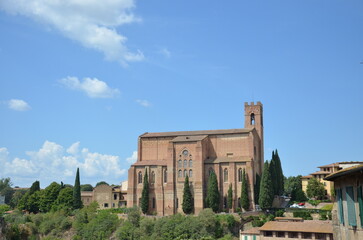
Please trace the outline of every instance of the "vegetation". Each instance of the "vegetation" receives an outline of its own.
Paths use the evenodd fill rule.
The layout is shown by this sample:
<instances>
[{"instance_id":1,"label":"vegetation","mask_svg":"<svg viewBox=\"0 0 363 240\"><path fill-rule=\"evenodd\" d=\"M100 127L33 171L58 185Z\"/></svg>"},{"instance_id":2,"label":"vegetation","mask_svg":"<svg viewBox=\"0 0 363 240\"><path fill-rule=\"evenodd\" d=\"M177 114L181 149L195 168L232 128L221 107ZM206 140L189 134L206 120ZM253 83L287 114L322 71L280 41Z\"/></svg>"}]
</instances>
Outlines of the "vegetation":
<instances>
[{"instance_id":1,"label":"vegetation","mask_svg":"<svg viewBox=\"0 0 363 240\"><path fill-rule=\"evenodd\" d=\"M258 204L259 204L259 200L260 188L260 184L261 180L260 176L256 173L256 178L254 188L254 195L255 203Z\"/></svg>"},{"instance_id":2,"label":"vegetation","mask_svg":"<svg viewBox=\"0 0 363 240\"><path fill-rule=\"evenodd\" d=\"M142 194L141 199L141 209L144 214L146 214L148 212L149 206L149 186L148 179L147 168L145 171L143 186Z\"/></svg>"},{"instance_id":3,"label":"vegetation","mask_svg":"<svg viewBox=\"0 0 363 240\"><path fill-rule=\"evenodd\" d=\"M77 168L76 179L75 177L75 182L73 190L73 207L74 209L78 209L82 208L83 204L82 203L81 196L80 179L79 172L79 168Z\"/></svg>"},{"instance_id":4,"label":"vegetation","mask_svg":"<svg viewBox=\"0 0 363 240\"><path fill-rule=\"evenodd\" d=\"M245 171L245 169L243 169L242 176L242 181L241 188L242 186L241 193L241 207L246 211L248 211L250 206L248 192L248 184L247 177Z\"/></svg>"},{"instance_id":5,"label":"vegetation","mask_svg":"<svg viewBox=\"0 0 363 240\"><path fill-rule=\"evenodd\" d=\"M100 185L110 185L108 183L104 181L101 181L97 183L95 187L99 186Z\"/></svg>"},{"instance_id":6,"label":"vegetation","mask_svg":"<svg viewBox=\"0 0 363 240\"><path fill-rule=\"evenodd\" d=\"M301 175L297 175L299 176L291 176L287 178L285 178L284 185L284 194L291 197L290 201L294 201L301 202L306 201L307 199L304 192L303 193L302 186Z\"/></svg>"},{"instance_id":7,"label":"vegetation","mask_svg":"<svg viewBox=\"0 0 363 240\"><path fill-rule=\"evenodd\" d=\"M327 211L332 211L333 205L334 204L328 204L319 209Z\"/></svg>"},{"instance_id":8,"label":"vegetation","mask_svg":"<svg viewBox=\"0 0 363 240\"><path fill-rule=\"evenodd\" d=\"M322 199L325 197L325 188L323 184L319 180L315 178L311 178L308 182L307 189L307 194L309 198Z\"/></svg>"},{"instance_id":9,"label":"vegetation","mask_svg":"<svg viewBox=\"0 0 363 240\"><path fill-rule=\"evenodd\" d=\"M91 184L84 184L80 185L81 192L82 191L93 191L93 188Z\"/></svg>"},{"instance_id":10,"label":"vegetation","mask_svg":"<svg viewBox=\"0 0 363 240\"><path fill-rule=\"evenodd\" d=\"M14 193L14 191L11 186L12 186L12 184L10 178L3 178L1 179L0 180L0 195L5 196L5 204L10 204L11 199Z\"/></svg>"},{"instance_id":11,"label":"vegetation","mask_svg":"<svg viewBox=\"0 0 363 240\"><path fill-rule=\"evenodd\" d=\"M208 183L207 189L207 193L206 202L207 207L211 208L214 212L218 212L219 211L220 201L220 194L218 188L218 184L216 174L213 172L210 173Z\"/></svg>"},{"instance_id":12,"label":"vegetation","mask_svg":"<svg viewBox=\"0 0 363 240\"><path fill-rule=\"evenodd\" d=\"M261 180L260 189L259 200L259 204L262 209L272 208L273 197L274 195L271 177L269 168L269 164L267 160L264 165L263 172Z\"/></svg>"},{"instance_id":13,"label":"vegetation","mask_svg":"<svg viewBox=\"0 0 363 240\"><path fill-rule=\"evenodd\" d=\"M184 186L183 198L182 207L184 213L187 214L191 214L193 211L194 206L193 202L192 195L189 184L189 180L188 176L186 176Z\"/></svg>"},{"instance_id":14,"label":"vegetation","mask_svg":"<svg viewBox=\"0 0 363 240\"><path fill-rule=\"evenodd\" d=\"M233 195L232 184L230 184L229 187L228 191L227 200L228 208L231 209L233 208Z\"/></svg>"}]
</instances>

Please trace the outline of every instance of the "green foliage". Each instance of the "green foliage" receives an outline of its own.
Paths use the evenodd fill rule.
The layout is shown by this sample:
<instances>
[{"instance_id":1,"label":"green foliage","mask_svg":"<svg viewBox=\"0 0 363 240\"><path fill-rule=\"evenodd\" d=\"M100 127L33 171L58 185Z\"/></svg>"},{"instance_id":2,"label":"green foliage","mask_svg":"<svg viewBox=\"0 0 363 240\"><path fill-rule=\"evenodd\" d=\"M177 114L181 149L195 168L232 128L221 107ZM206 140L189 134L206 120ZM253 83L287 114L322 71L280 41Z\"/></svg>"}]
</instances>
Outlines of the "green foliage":
<instances>
[{"instance_id":1,"label":"green foliage","mask_svg":"<svg viewBox=\"0 0 363 240\"><path fill-rule=\"evenodd\" d=\"M97 183L96 186L96 187L100 185L110 185L108 183L104 181L101 181Z\"/></svg>"},{"instance_id":2,"label":"green foliage","mask_svg":"<svg viewBox=\"0 0 363 240\"><path fill-rule=\"evenodd\" d=\"M145 169L145 173L144 178L143 187L141 199L141 209L144 214L147 214L149 209L149 187L148 178L147 169Z\"/></svg>"},{"instance_id":3,"label":"green foliage","mask_svg":"<svg viewBox=\"0 0 363 240\"><path fill-rule=\"evenodd\" d=\"M75 182L73 190L73 209L79 209L83 207L83 204L81 199L81 195L80 180L79 168L77 168L76 179L75 177Z\"/></svg>"},{"instance_id":4,"label":"green foliage","mask_svg":"<svg viewBox=\"0 0 363 240\"><path fill-rule=\"evenodd\" d=\"M1 204L0 207L0 216L5 212L10 210L10 206L6 204Z\"/></svg>"},{"instance_id":5,"label":"green foliage","mask_svg":"<svg viewBox=\"0 0 363 240\"><path fill-rule=\"evenodd\" d=\"M80 184L81 191L93 191L93 188L91 184L82 184L81 186Z\"/></svg>"},{"instance_id":6,"label":"green foliage","mask_svg":"<svg viewBox=\"0 0 363 240\"><path fill-rule=\"evenodd\" d=\"M4 178L0 179L0 195L6 196L5 197L5 204L10 204L11 199L14 193L14 191L11 186L12 186L12 184L10 178Z\"/></svg>"},{"instance_id":7,"label":"green foliage","mask_svg":"<svg viewBox=\"0 0 363 240\"><path fill-rule=\"evenodd\" d=\"M57 198L54 205L53 204L53 209L72 209L73 205L73 189L69 187L64 187L66 188L61 189Z\"/></svg>"},{"instance_id":8,"label":"green foliage","mask_svg":"<svg viewBox=\"0 0 363 240\"><path fill-rule=\"evenodd\" d=\"M276 180L276 184L277 188L275 192L275 194L279 195L279 196L283 194L284 190L284 177L282 168L281 163L281 161L277 150L276 148L274 156L275 158L275 164Z\"/></svg>"},{"instance_id":9,"label":"green foliage","mask_svg":"<svg viewBox=\"0 0 363 240\"><path fill-rule=\"evenodd\" d=\"M320 204L322 202L319 200L310 200L307 202L313 206L316 206Z\"/></svg>"},{"instance_id":10,"label":"green foliage","mask_svg":"<svg viewBox=\"0 0 363 240\"><path fill-rule=\"evenodd\" d=\"M328 204L319 209L327 211L332 211L333 205L334 204Z\"/></svg>"},{"instance_id":11,"label":"green foliage","mask_svg":"<svg viewBox=\"0 0 363 240\"><path fill-rule=\"evenodd\" d=\"M260 175L259 176L256 172L256 178L254 186L254 194L255 204L259 204L259 200L260 188L260 184L261 180Z\"/></svg>"},{"instance_id":12,"label":"green foliage","mask_svg":"<svg viewBox=\"0 0 363 240\"><path fill-rule=\"evenodd\" d=\"M38 181L37 181L33 182L33 183L29 190L29 193L32 194L35 192L40 190L40 182Z\"/></svg>"},{"instance_id":13,"label":"green foliage","mask_svg":"<svg viewBox=\"0 0 363 240\"><path fill-rule=\"evenodd\" d=\"M276 195L277 195L278 189L277 172L275 158L276 160L274 150L272 153L272 158L269 164L269 170L271 178L271 185L273 190L273 194Z\"/></svg>"},{"instance_id":14,"label":"green foliage","mask_svg":"<svg viewBox=\"0 0 363 240\"><path fill-rule=\"evenodd\" d=\"M228 208L231 209L233 208L233 195L232 184L230 184L229 187L228 191L227 200Z\"/></svg>"},{"instance_id":15,"label":"green foliage","mask_svg":"<svg viewBox=\"0 0 363 240\"><path fill-rule=\"evenodd\" d=\"M11 199L10 204L11 207L14 208L18 205L21 199L25 194L28 191L24 190L19 190L19 189L15 191Z\"/></svg>"},{"instance_id":16,"label":"green foliage","mask_svg":"<svg viewBox=\"0 0 363 240\"><path fill-rule=\"evenodd\" d=\"M207 193L206 202L207 207L211 208L214 212L218 212L219 211L220 201L220 194L218 188L218 184L216 174L213 172L210 173L208 183L207 189Z\"/></svg>"},{"instance_id":17,"label":"green foliage","mask_svg":"<svg viewBox=\"0 0 363 240\"><path fill-rule=\"evenodd\" d=\"M41 193L39 197L39 210L43 212L47 212L50 211L55 203L56 200L61 189L61 185L55 182L52 182L50 185L43 190L39 191L37 191L33 194L32 194L30 198L40 192Z\"/></svg>"},{"instance_id":18,"label":"green foliage","mask_svg":"<svg viewBox=\"0 0 363 240\"><path fill-rule=\"evenodd\" d=\"M311 217L311 213L308 211L294 211L293 213L293 217L299 217L304 219L305 220L312 220L313 218Z\"/></svg>"},{"instance_id":19,"label":"green foliage","mask_svg":"<svg viewBox=\"0 0 363 240\"><path fill-rule=\"evenodd\" d=\"M309 198L322 199L325 197L325 188L323 184L319 180L315 178L311 178L308 182L307 189L307 195Z\"/></svg>"},{"instance_id":20,"label":"green foliage","mask_svg":"<svg viewBox=\"0 0 363 240\"><path fill-rule=\"evenodd\" d=\"M139 227L140 221L140 211L138 207L132 207L134 208L130 208L128 212L127 218L128 220L133 226L138 227Z\"/></svg>"},{"instance_id":21,"label":"green foliage","mask_svg":"<svg viewBox=\"0 0 363 240\"><path fill-rule=\"evenodd\" d=\"M184 185L183 196L182 208L184 213L187 214L189 214L193 212L194 205L193 202L192 195L189 184L189 180L188 176L186 176Z\"/></svg>"},{"instance_id":22,"label":"green foliage","mask_svg":"<svg viewBox=\"0 0 363 240\"><path fill-rule=\"evenodd\" d=\"M267 160L264 165L263 172L261 180L260 189L259 200L259 204L262 209L266 209L271 207L272 205L274 193L273 195L273 189L271 177L269 169L269 164Z\"/></svg>"},{"instance_id":23,"label":"green foliage","mask_svg":"<svg viewBox=\"0 0 363 240\"><path fill-rule=\"evenodd\" d=\"M283 217L285 212L283 209L280 209L275 212L275 217Z\"/></svg>"},{"instance_id":24,"label":"green foliage","mask_svg":"<svg viewBox=\"0 0 363 240\"><path fill-rule=\"evenodd\" d=\"M285 178L284 185L284 193L285 195L289 195L291 197L291 201L295 201L302 202L307 200L307 199L304 192L302 190L302 186L301 175L297 175L299 176L291 176L287 178Z\"/></svg>"},{"instance_id":25,"label":"green foliage","mask_svg":"<svg viewBox=\"0 0 363 240\"><path fill-rule=\"evenodd\" d=\"M242 177L242 181L241 188L242 186L241 193L241 200L240 198L241 203L241 207L246 211L248 211L250 206L248 192L248 184L247 177L245 171L245 169L243 169Z\"/></svg>"}]
</instances>

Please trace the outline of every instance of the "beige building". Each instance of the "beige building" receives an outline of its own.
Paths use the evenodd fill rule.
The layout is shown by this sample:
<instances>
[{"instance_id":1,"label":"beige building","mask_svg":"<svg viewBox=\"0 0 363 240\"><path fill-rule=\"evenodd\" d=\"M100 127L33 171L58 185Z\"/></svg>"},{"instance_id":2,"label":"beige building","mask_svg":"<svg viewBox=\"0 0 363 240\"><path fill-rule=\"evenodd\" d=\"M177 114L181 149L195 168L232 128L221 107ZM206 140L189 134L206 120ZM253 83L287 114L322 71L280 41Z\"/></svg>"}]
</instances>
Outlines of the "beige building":
<instances>
[{"instance_id":1,"label":"beige building","mask_svg":"<svg viewBox=\"0 0 363 240\"><path fill-rule=\"evenodd\" d=\"M104 184L100 185L94 188L92 192L82 191L81 194L81 198L84 205L87 206L92 202L95 201L99 204L99 208L102 209L115 208L126 207L127 205L127 201L126 197L127 193L127 181L123 181L120 186L110 186L106 184Z\"/></svg>"},{"instance_id":2,"label":"beige building","mask_svg":"<svg viewBox=\"0 0 363 240\"><path fill-rule=\"evenodd\" d=\"M343 169L327 176L324 180L333 181L336 194L336 198L333 209L333 219L334 235L335 239L344 240L363 240L363 165L358 165L352 167Z\"/></svg>"},{"instance_id":3,"label":"beige building","mask_svg":"<svg viewBox=\"0 0 363 240\"><path fill-rule=\"evenodd\" d=\"M325 177L342 169L361 164L363 164L363 162L359 162L355 161L356 162L340 162L322 166L318 167L320 170L309 175L305 176L302 177L302 189L305 193L306 194L308 182L311 178L315 178L317 179L324 184L325 188L325 193L327 197L327 198L332 199L332 197L331 193L334 189L334 187L333 182L328 181L323 179L325 178Z\"/></svg>"},{"instance_id":4,"label":"beige building","mask_svg":"<svg viewBox=\"0 0 363 240\"><path fill-rule=\"evenodd\" d=\"M233 209L237 210L241 188L242 170L245 169L249 180L250 209L255 208L253 186L255 179L256 173L261 174L264 159L263 146L263 105L259 102L252 104L244 103L245 128L239 129L192 131L145 133L138 138L138 158L136 163L131 166L128 172L128 181L127 206L140 206L141 195L143 186L143 177L147 170L149 178L149 213L155 213L159 215L170 215L182 211L181 205L183 197L183 189L185 177L189 176L194 203L195 213L199 213L204 207L208 177L212 171L216 173L221 195L221 210L226 208L228 186L232 183L233 193Z\"/></svg>"},{"instance_id":5,"label":"beige building","mask_svg":"<svg viewBox=\"0 0 363 240\"><path fill-rule=\"evenodd\" d=\"M281 217L279 218L275 218L275 221L270 221L266 223L260 228L254 228L240 233L240 240L273 240L277 239L281 240L284 239L288 240L301 239L328 240L333 240L333 227L331 221L307 220L304 221L302 218L287 218Z\"/></svg>"}]
</instances>

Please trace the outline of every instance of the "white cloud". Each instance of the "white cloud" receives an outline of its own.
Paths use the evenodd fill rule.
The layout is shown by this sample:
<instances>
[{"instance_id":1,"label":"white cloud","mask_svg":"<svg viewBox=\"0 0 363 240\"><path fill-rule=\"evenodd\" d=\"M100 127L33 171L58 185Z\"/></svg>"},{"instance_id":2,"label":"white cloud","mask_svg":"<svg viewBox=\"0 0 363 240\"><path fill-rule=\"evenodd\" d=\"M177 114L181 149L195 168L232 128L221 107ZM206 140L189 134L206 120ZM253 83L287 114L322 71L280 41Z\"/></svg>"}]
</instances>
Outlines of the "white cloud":
<instances>
[{"instance_id":1,"label":"white cloud","mask_svg":"<svg viewBox=\"0 0 363 240\"><path fill-rule=\"evenodd\" d=\"M84 47L91 48L103 53L106 60L117 61L126 66L127 62L140 61L144 59L143 53L138 50L134 53L129 51L125 44L127 38L116 31L116 27L135 22L142 21L137 17L135 17L132 11L135 7L135 0L56 0L52 1L40 0L2 0L0 3L0 9L12 14L20 14L50 26L57 30L66 37L81 43Z\"/></svg>"},{"instance_id":2,"label":"white cloud","mask_svg":"<svg viewBox=\"0 0 363 240\"><path fill-rule=\"evenodd\" d=\"M89 97L94 98L112 98L117 96L121 93L120 92L117 88L112 89L104 82L95 78L84 78L82 82L76 77L68 77L61 79L59 82L70 89L85 92Z\"/></svg>"},{"instance_id":3,"label":"white cloud","mask_svg":"<svg viewBox=\"0 0 363 240\"><path fill-rule=\"evenodd\" d=\"M7 148L0 148L0 162L3 167L0 168L0 176L9 176L18 185L22 184L27 186L39 178L43 186L47 186L50 182L55 181L59 182L61 181L73 184L76 168L79 167L81 172L81 181L84 183L93 183L104 180L116 183L120 182L120 177L126 173L126 169L122 169L120 165L120 160L118 156L92 152L85 148L80 149L80 142L73 143L70 147L66 148L54 142L45 141L43 145L39 150L26 152L27 158L23 159L17 158L10 160L8 156L9 154Z\"/></svg>"},{"instance_id":4,"label":"white cloud","mask_svg":"<svg viewBox=\"0 0 363 240\"><path fill-rule=\"evenodd\" d=\"M126 161L131 164L135 163L137 160L137 151L134 151L131 157L126 158Z\"/></svg>"},{"instance_id":5,"label":"white cloud","mask_svg":"<svg viewBox=\"0 0 363 240\"><path fill-rule=\"evenodd\" d=\"M139 99L135 101L142 106L146 107L150 107L151 105L151 103L149 101L145 100L144 100Z\"/></svg>"},{"instance_id":6,"label":"white cloud","mask_svg":"<svg viewBox=\"0 0 363 240\"><path fill-rule=\"evenodd\" d=\"M162 48L160 51L161 54L166 58L170 58L171 56L171 52L166 48Z\"/></svg>"},{"instance_id":7,"label":"white cloud","mask_svg":"<svg viewBox=\"0 0 363 240\"><path fill-rule=\"evenodd\" d=\"M9 108L16 111L26 111L31 109L31 108L28 103L23 100L17 99L12 99L7 102Z\"/></svg>"}]
</instances>

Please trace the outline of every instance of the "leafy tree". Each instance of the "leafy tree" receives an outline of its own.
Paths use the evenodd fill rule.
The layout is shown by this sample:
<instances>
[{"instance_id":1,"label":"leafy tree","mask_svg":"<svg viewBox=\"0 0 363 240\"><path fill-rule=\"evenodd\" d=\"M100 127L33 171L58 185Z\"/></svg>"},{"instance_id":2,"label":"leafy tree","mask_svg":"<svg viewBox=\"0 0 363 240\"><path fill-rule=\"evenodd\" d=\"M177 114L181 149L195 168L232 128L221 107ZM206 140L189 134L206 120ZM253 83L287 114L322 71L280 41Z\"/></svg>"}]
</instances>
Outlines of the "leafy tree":
<instances>
[{"instance_id":1,"label":"leafy tree","mask_svg":"<svg viewBox=\"0 0 363 240\"><path fill-rule=\"evenodd\" d=\"M91 184L82 184L81 186L80 184L81 191L93 191L93 188Z\"/></svg>"},{"instance_id":2,"label":"leafy tree","mask_svg":"<svg viewBox=\"0 0 363 240\"><path fill-rule=\"evenodd\" d=\"M15 191L11 199L10 204L11 207L14 208L17 206L23 196L26 194L27 190L19 189Z\"/></svg>"},{"instance_id":3,"label":"leafy tree","mask_svg":"<svg viewBox=\"0 0 363 240\"><path fill-rule=\"evenodd\" d=\"M41 207L41 199L43 199L44 194L45 190L39 190L41 191L37 191L32 194L28 196L27 201L25 205L25 209L32 213L37 213L40 211ZM50 207L49 208L50 210Z\"/></svg>"},{"instance_id":4,"label":"leafy tree","mask_svg":"<svg viewBox=\"0 0 363 240\"><path fill-rule=\"evenodd\" d=\"M259 198L260 188L260 184L261 180L260 175L259 176L256 172L256 178L254 188L254 193L255 203L258 204L259 204Z\"/></svg>"},{"instance_id":5,"label":"leafy tree","mask_svg":"<svg viewBox=\"0 0 363 240\"><path fill-rule=\"evenodd\" d=\"M277 192L275 192L279 195L282 195L284 190L284 177L282 168L281 163L280 157L279 157L277 149L275 151L274 157L275 155L275 166L276 170L277 184Z\"/></svg>"},{"instance_id":6,"label":"leafy tree","mask_svg":"<svg viewBox=\"0 0 363 240\"><path fill-rule=\"evenodd\" d=\"M39 210L43 212L49 212L55 202L61 189L61 185L55 182L52 182L50 185L43 190L39 200ZM38 192L40 191L36 191L35 193L31 195L31 196Z\"/></svg>"},{"instance_id":7,"label":"leafy tree","mask_svg":"<svg viewBox=\"0 0 363 240\"><path fill-rule=\"evenodd\" d=\"M325 188L323 184L317 179L313 177L308 181L307 190L306 189L308 198L323 199L325 196Z\"/></svg>"},{"instance_id":8,"label":"leafy tree","mask_svg":"<svg viewBox=\"0 0 363 240\"><path fill-rule=\"evenodd\" d=\"M78 209L82 208L83 204L81 199L81 195L80 180L79 168L77 168L76 179L75 177L75 182L73 190L73 209Z\"/></svg>"},{"instance_id":9,"label":"leafy tree","mask_svg":"<svg viewBox=\"0 0 363 240\"><path fill-rule=\"evenodd\" d=\"M35 199L38 199L39 196L36 198L33 198L31 204L29 202L29 197L35 193L36 192L40 190L39 181L35 181L32 185L30 189L24 194L18 202L17 204L17 208L21 210L30 210L30 208L35 211L30 211L33 212L38 212L39 210L39 202L35 202L34 203Z\"/></svg>"},{"instance_id":10,"label":"leafy tree","mask_svg":"<svg viewBox=\"0 0 363 240\"><path fill-rule=\"evenodd\" d=\"M148 212L149 206L149 187L148 178L147 169L145 169L145 174L144 178L142 194L141 199L141 209L144 214L146 214Z\"/></svg>"},{"instance_id":11,"label":"leafy tree","mask_svg":"<svg viewBox=\"0 0 363 240\"><path fill-rule=\"evenodd\" d=\"M5 204L10 204L11 199L14 193L14 191L11 186L12 186L12 182L11 182L10 178L3 178L1 179L0 180L0 195L6 196L5 197Z\"/></svg>"},{"instance_id":12,"label":"leafy tree","mask_svg":"<svg viewBox=\"0 0 363 240\"><path fill-rule=\"evenodd\" d=\"M271 177L269 169L269 164L267 160L264 165L263 172L261 180L260 189L259 200L259 204L262 209L266 209L271 207L272 205L274 193L273 191Z\"/></svg>"},{"instance_id":13,"label":"leafy tree","mask_svg":"<svg viewBox=\"0 0 363 240\"><path fill-rule=\"evenodd\" d=\"M1 204L0 207L0 216L5 212L10 210L10 206L6 204Z\"/></svg>"},{"instance_id":14,"label":"leafy tree","mask_svg":"<svg viewBox=\"0 0 363 240\"><path fill-rule=\"evenodd\" d=\"M231 209L233 208L233 195L232 184L229 185L229 186L227 198L228 208Z\"/></svg>"},{"instance_id":15,"label":"leafy tree","mask_svg":"<svg viewBox=\"0 0 363 240\"><path fill-rule=\"evenodd\" d=\"M110 185L108 183L104 181L101 181L97 183L96 186L96 187L100 185Z\"/></svg>"},{"instance_id":16,"label":"leafy tree","mask_svg":"<svg viewBox=\"0 0 363 240\"><path fill-rule=\"evenodd\" d=\"M207 192L206 203L207 207L211 208L214 212L218 212L219 211L220 201L220 194L218 190L218 183L216 175L214 172L211 172L210 176L209 174L209 179L207 188Z\"/></svg>"},{"instance_id":17,"label":"leafy tree","mask_svg":"<svg viewBox=\"0 0 363 240\"><path fill-rule=\"evenodd\" d=\"M246 211L248 211L250 206L248 192L248 184L247 177L245 171L245 169L243 169L242 176L242 181L241 188L242 186L241 193L241 200L240 198L241 203L241 207Z\"/></svg>"},{"instance_id":18,"label":"leafy tree","mask_svg":"<svg viewBox=\"0 0 363 240\"><path fill-rule=\"evenodd\" d=\"M130 221L131 224L135 227L139 227L140 221L140 211L138 207L133 207L129 209L127 216L127 220Z\"/></svg>"},{"instance_id":19,"label":"leafy tree","mask_svg":"<svg viewBox=\"0 0 363 240\"><path fill-rule=\"evenodd\" d=\"M189 214L193 212L193 204L192 195L189 184L189 180L188 176L186 176L184 185L183 198L182 207L183 211L185 214Z\"/></svg>"},{"instance_id":20,"label":"leafy tree","mask_svg":"<svg viewBox=\"0 0 363 240\"><path fill-rule=\"evenodd\" d=\"M305 194L302 189L301 175L297 175L299 176L291 176L287 178L284 179L284 194L289 196L291 197L291 201L305 201L307 200Z\"/></svg>"},{"instance_id":21,"label":"leafy tree","mask_svg":"<svg viewBox=\"0 0 363 240\"><path fill-rule=\"evenodd\" d=\"M35 192L40 190L40 182L38 181L37 181L33 182L33 183L29 190L29 194L33 194Z\"/></svg>"},{"instance_id":22,"label":"leafy tree","mask_svg":"<svg viewBox=\"0 0 363 240\"><path fill-rule=\"evenodd\" d=\"M56 209L63 209L61 208L72 209L73 207L73 189L69 187L66 187L61 190L60 191L55 203L56 203Z\"/></svg>"}]
</instances>

